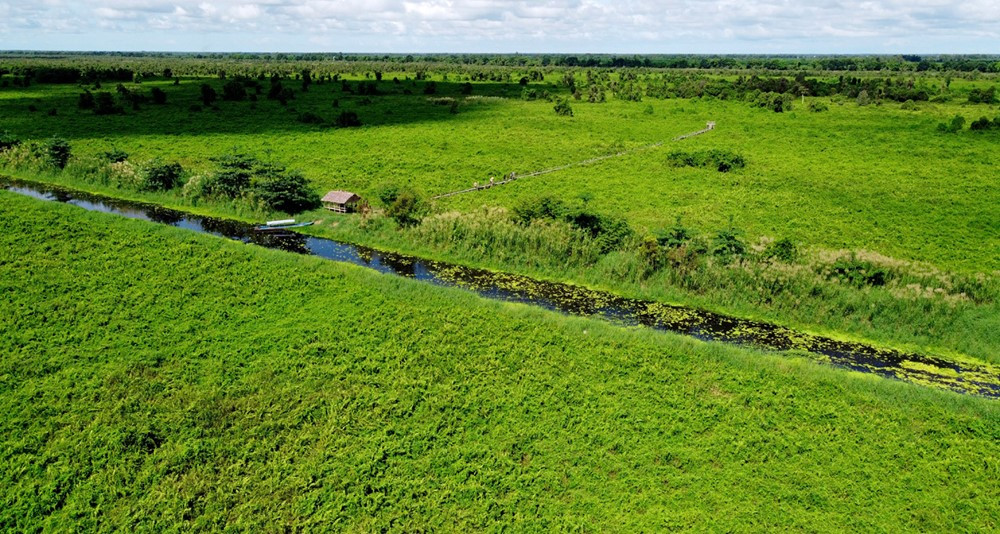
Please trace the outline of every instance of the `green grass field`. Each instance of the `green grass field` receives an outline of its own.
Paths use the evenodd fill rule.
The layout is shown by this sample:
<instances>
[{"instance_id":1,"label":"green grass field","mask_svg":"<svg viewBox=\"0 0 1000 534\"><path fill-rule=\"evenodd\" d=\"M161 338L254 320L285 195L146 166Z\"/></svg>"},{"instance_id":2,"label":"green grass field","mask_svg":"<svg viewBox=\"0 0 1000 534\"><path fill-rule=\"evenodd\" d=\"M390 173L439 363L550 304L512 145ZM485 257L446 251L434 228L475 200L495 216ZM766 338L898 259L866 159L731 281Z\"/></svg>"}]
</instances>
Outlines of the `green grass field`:
<instances>
[{"instance_id":1,"label":"green grass field","mask_svg":"<svg viewBox=\"0 0 1000 534\"><path fill-rule=\"evenodd\" d=\"M935 126L958 113L970 119L999 114L996 106L963 103L970 89L989 87L993 81L955 80L950 103L919 102L913 112L892 101L861 107L851 99L809 98L785 114L756 109L741 101L645 98L641 103L611 99L602 105L573 100L574 117L556 116L549 101L522 101L518 84L474 83L471 100L460 93L461 82L436 78L437 94L423 95L424 82L412 82L396 72L379 84L381 95L366 97L344 93L340 83L315 84L283 107L274 100L219 102L216 109L193 112L203 81L221 87L218 79L143 82L143 92L157 86L167 92L167 105L144 104L141 110L103 117L76 107L81 88L69 84L0 89L0 127L27 142L65 136L80 162L116 147L138 162L154 158L180 162L193 174L212 172L211 158L238 150L302 170L318 190L341 188L367 193L383 182L411 185L429 194L458 189L510 172L524 173L665 140L662 147L435 202L438 217L460 212L470 227L493 208L509 208L546 194L576 204L583 198L594 212L623 216L640 236L674 223L676 217L705 237L733 221L751 244L763 238L791 238L809 256L796 266L712 270L697 284L679 283L670 268L646 277L633 250L574 263L558 250L520 252L507 245L521 238L484 232L462 240L443 232L397 230L393 224L363 227L362 220L317 210L300 216L321 221L311 233L448 261L575 283L628 295L768 320L810 331L927 353L997 362L1000 355L1000 198L993 175L1000 159L997 132L940 133ZM221 203L184 198L177 192L142 192L85 179L72 172L6 170L12 174L206 213L259 220L268 215ZM814 273L836 257L855 252L905 273L887 287L846 288ZM667 165L669 152L725 149L744 156L747 168L726 173ZM306 125L295 120L300 113L312 112L328 120L345 110L356 111L366 126L343 129ZM702 128L709 119L719 123L715 132L678 142L669 139ZM445 97L459 100L458 113L431 100ZM971 284L985 296L973 301L962 295ZM809 102L828 102L828 112L809 112ZM566 94L564 86L537 83L530 86Z\"/></svg>"},{"instance_id":2,"label":"green grass field","mask_svg":"<svg viewBox=\"0 0 1000 534\"><path fill-rule=\"evenodd\" d=\"M6 231L0 235L0 354L0 496L0 526L11 531L336 530L654 530L989 531L1000 527L1000 410L996 403L826 368L801 359L770 355L484 300L459 290L437 288L336 263L256 248L208 236L0 193Z\"/></svg>"},{"instance_id":3,"label":"green grass field","mask_svg":"<svg viewBox=\"0 0 1000 534\"><path fill-rule=\"evenodd\" d=\"M169 103L118 116L100 116L76 108L79 87L46 85L0 90L0 127L28 140L65 136L80 155L96 154L117 146L138 159L157 157L178 161L191 169L208 168L208 159L238 148L301 170L322 190L341 188L365 192L382 181L412 184L430 194L459 189L511 172L524 173L661 141L702 128L709 119L719 123L716 132L642 153L523 181L501 188L441 201L438 209L468 210L483 205L511 206L526 198L549 195L571 200L587 194L594 210L623 215L638 228L650 230L670 225L678 214L690 225L707 232L724 226L730 217L751 236L788 237L808 245L830 249L871 250L897 259L921 261L948 271L989 273L1000 269L1000 194L994 186L996 166L1000 165L997 133L942 134L934 126L958 113L970 120L1000 115L996 106L964 104L959 92L950 103L918 103L918 111L904 111L895 101L861 108L852 101L831 105L828 112L812 113L801 102L789 113L772 113L733 101L646 98L638 103L611 100L603 105L572 101L574 118L556 116L549 101L524 102L518 85L474 83L473 96L505 96L464 101L459 83L439 81L436 95L423 95L424 82L380 82L383 95L367 97L342 93L340 83L314 84L308 93L299 92L286 108L262 97L259 102L219 102L217 111L188 112L198 101L198 86L205 81L221 87L219 80L188 80L176 87L164 82L145 82L141 88L163 87ZM725 175L702 169L674 169L664 163L669 150L729 149L746 157L747 169ZM359 129L337 129L301 124L295 118L307 110L330 121L342 110L356 111L365 126ZM463 102L457 113L428 99L453 96ZM973 84L955 82L956 90L967 91ZM538 85L563 94L566 88Z\"/></svg>"}]
</instances>

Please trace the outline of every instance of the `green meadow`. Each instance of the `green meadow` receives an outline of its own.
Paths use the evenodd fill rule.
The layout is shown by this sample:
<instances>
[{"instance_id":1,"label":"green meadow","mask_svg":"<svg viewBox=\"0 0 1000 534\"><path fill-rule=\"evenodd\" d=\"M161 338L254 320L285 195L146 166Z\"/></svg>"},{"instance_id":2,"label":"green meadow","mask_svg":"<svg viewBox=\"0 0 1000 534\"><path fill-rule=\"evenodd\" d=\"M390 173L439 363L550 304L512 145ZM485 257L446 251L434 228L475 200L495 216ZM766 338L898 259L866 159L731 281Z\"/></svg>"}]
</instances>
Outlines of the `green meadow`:
<instances>
[{"instance_id":1,"label":"green meadow","mask_svg":"<svg viewBox=\"0 0 1000 534\"><path fill-rule=\"evenodd\" d=\"M289 74L283 81L295 94L286 104L266 98L268 81L257 100L200 102L200 86L207 83L221 94L225 81L214 77L149 78L122 86L136 93L164 90L166 104L144 103L121 114L100 115L76 105L83 90L116 92L114 85L38 84L0 89L0 128L27 144L61 136L74 151L67 170L8 163L4 172L117 196L150 201L196 212L258 221L286 216L240 202L188 196L184 187L164 192L139 191L111 180L101 154L120 149L138 166L153 160L181 163L188 181L215 173L214 158L240 152L302 172L317 192L345 188L360 193L377 208L374 218L334 215L321 209L295 215L320 222L310 233L447 261L581 284L622 294L764 319L827 335L951 357L998 361L1000 346L1000 191L995 187L1000 135L996 130L943 132L937 128L959 114L968 121L1000 115L997 105L968 103L970 93L996 86L990 76L897 75L937 95L929 101L901 103L887 99L865 105L839 95L793 98L791 109L779 114L739 99L643 97L639 103L609 95L603 104L573 99L561 80L567 70L551 70L528 84L490 82L465 82L461 71L443 68L418 81L413 71L385 72L380 83L358 66L340 81L315 82L303 92ZM509 221L510 211L545 197L628 223L634 235L609 253L572 228L550 224L524 229ZM432 201L423 224L402 229L380 213L375 196L383 184L416 189L424 198L513 173L523 174L629 150L625 155L472 193ZM662 248L651 261L640 243L676 224L678 220L701 241L702 253L679 257ZM742 157L746 166L729 172L669 165L670 153L721 150ZM752 259L720 264L706 254L717 231L732 227ZM569 99L573 116L556 115L552 101L522 99L525 89ZM799 252L791 262L773 262L768 247L777 240L789 240ZM336 129L329 124L342 112L356 112L362 127ZM885 284L851 283L853 272L887 272ZM717 129L679 142L673 138L703 128L707 121L716 121ZM359 95L360 84L376 84L379 95ZM703 79L733 81L737 75L709 73ZM309 113L325 123L308 125L298 120ZM809 75L830 82L836 74Z\"/></svg>"},{"instance_id":2,"label":"green meadow","mask_svg":"<svg viewBox=\"0 0 1000 534\"><path fill-rule=\"evenodd\" d=\"M95 155L118 147L137 160L156 158L179 162L190 170L208 170L210 159L237 149L302 171L319 190L344 189L365 193L383 181L411 185L430 195L465 188L511 172L522 174L664 141L664 147L517 182L500 188L441 200L437 209L468 211L483 205L510 207L525 199L548 195L568 200L585 197L594 210L624 216L641 231L670 226L678 215L690 226L710 232L732 220L751 237L791 238L807 245L831 249L871 250L898 259L920 261L948 271L989 273L1000 269L1000 194L995 186L995 170L1000 163L997 132L940 133L935 126L959 114L969 120L1000 115L997 105L963 103L969 87L991 87L991 82L954 82L952 102L918 102L912 112L891 101L862 107L849 100L814 97L795 101L791 112L775 113L737 101L645 98L639 103L611 98L600 104L571 100L573 117L556 116L549 101L523 101L519 84L473 83L471 96L461 95L461 82L436 79L434 95L423 94L428 81L407 80L402 73L385 75L374 97L343 92L339 81L313 85L283 106L275 100L217 102L216 109L188 110L199 102L199 85L207 82L221 92L221 80L185 78L178 87L164 80L125 85L144 91L160 86L167 94L166 105L145 104L122 115L99 116L77 108L80 86L43 84L0 90L0 128L27 140L44 140L56 135L69 139L76 155ZM704 169L677 169L665 164L670 150L724 149L743 155L748 165L741 171L723 174ZM339 129L300 123L295 119L307 111L329 121L345 110L357 112L363 127ZM719 128L703 136L672 143L674 137L700 129L711 119ZM551 73L547 82L529 85L569 97ZM829 102L828 112L809 112L809 102ZM456 112L434 100L457 99ZM102 90L115 91L110 82Z\"/></svg>"},{"instance_id":3,"label":"green meadow","mask_svg":"<svg viewBox=\"0 0 1000 534\"><path fill-rule=\"evenodd\" d=\"M254 247L190 232L0 192L5 231L0 236L0 355L0 527L12 531L208 531L625 530L992 531L1000 527L1000 409L995 401L961 396L816 365L806 359L762 353L477 298L469 293L376 274L356 267Z\"/></svg>"}]
</instances>

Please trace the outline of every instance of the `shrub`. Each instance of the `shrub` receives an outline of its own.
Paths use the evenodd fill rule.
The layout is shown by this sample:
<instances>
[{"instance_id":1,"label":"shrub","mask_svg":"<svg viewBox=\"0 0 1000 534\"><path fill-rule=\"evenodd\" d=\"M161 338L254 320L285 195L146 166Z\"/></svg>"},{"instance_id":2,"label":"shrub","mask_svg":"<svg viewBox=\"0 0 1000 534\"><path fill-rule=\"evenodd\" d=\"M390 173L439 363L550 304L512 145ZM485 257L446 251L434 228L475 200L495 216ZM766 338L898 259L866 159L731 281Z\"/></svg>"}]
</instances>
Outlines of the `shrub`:
<instances>
[{"instance_id":1,"label":"shrub","mask_svg":"<svg viewBox=\"0 0 1000 534\"><path fill-rule=\"evenodd\" d=\"M658 232L657 239L659 245L668 248L676 248L687 244L693 237L693 232L683 224L680 216L677 216L674 226L664 231Z\"/></svg>"},{"instance_id":2,"label":"shrub","mask_svg":"<svg viewBox=\"0 0 1000 534\"><path fill-rule=\"evenodd\" d=\"M247 97L246 87L240 81L234 80L230 80L222 87L222 99L225 101L244 101Z\"/></svg>"},{"instance_id":3,"label":"shrub","mask_svg":"<svg viewBox=\"0 0 1000 534\"><path fill-rule=\"evenodd\" d=\"M991 122L987 117L984 116L970 124L970 130L977 131L983 131L995 129L1000 129L1000 116L999 116Z\"/></svg>"},{"instance_id":4,"label":"shrub","mask_svg":"<svg viewBox=\"0 0 1000 534\"><path fill-rule=\"evenodd\" d=\"M430 80L424 87L423 91L425 95L432 95L437 93L437 87L436 82Z\"/></svg>"},{"instance_id":5,"label":"shrub","mask_svg":"<svg viewBox=\"0 0 1000 534\"><path fill-rule=\"evenodd\" d=\"M106 115L123 113L124 111L122 107L116 104L113 95L109 92L98 92L95 97L94 113L98 115Z\"/></svg>"},{"instance_id":6,"label":"shrub","mask_svg":"<svg viewBox=\"0 0 1000 534\"><path fill-rule=\"evenodd\" d=\"M0 134L0 152L2 152L15 147L21 144L21 140L13 136L8 132L5 131L3 134Z\"/></svg>"},{"instance_id":7,"label":"shrub","mask_svg":"<svg viewBox=\"0 0 1000 534\"><path fill-rule=\"evenodd\" d=\"M421 195L412 189L407 189L401 190L393 202L386 210L386 215L394 220L399 226L406 227L413 226L420 223L423 218L428 212L429 208L426 202Z\"/></svg>"},{"instance_id":8,"label":"shrub","mask_svg":"<svg viewBox=\"0 0 1000 534\"><path fill-rule=\"evenodd\" d=\"M825 112L829 110L828 104L822 102L816 101L811 101L808 106L808 110L811 112Z\"/></svg>"},{"instance_id":9,"label":"shrub","mask_svg":"<svg viewBox=\"0 0 1000 534\"><path fill-rule=\"evenodd\" d=\"M728 172L734 169L741 169L745 167L746 163L744 159L741 155L726 150L716 149L688 153L677 151L670 153L667 158L668 164L675 167L700 167L713 168L719 172Z\"/></svg>"},{"instance_id":10,"label":"shrub","mask_svg":"<svg viewBox=\"0 0 1000 534\"><path fill-rule=\"evenodd\" d=\"M858 106L866 106L871 103L871 99L867 90L862 90L856 98L856 102Z\"/></svg>"},{"instance_id":11,"label":"shrub","mask_svg":"<svg viewBox=\"0 0 1000 534\"><path fill-rule=\"evenodd\" d=\"M104 152L100 155L101 159L102 159L110 163L115 163L122 162L128 160L129 154L117 148L113 148L109 151Z\"/></svg>"},{"instance_id":12,"label":"shrub","mask_svg":"<svg viewBox=\"0 0 1000 534\"><path fill-rule=\"evenodd\" d=\"M557 115L562 116L566 116L573 117L573 111L568 100L569 99L561 99L553 108Z\"/></svg>"},{"instance_id":13,"label":"shrub","mask_svg":"<svg viewBox=\"0 0 1000 534\"><path fill-rule=\"evenodd\" d=\"M912 111L917 111L918 107L914 101L908 98L900 107L901 110Z\"/></svg>"},{"instance_id":14,"label":"shrub","mask_svg":"<svg viewBox=\"0 0 1000 534\"><path fill-rule=\"evenodd\" d=\"M981 89L975 88L969 91L968 103L973 103L994 104L998 103L996 92L996 87L991 87L988 89Z\"/></svg>"},{"instance_id":15,"label":"shrub","mask_svg":"<svg viewBox=\"0 0 1000 534\"><path fill-rule=\"evenodd\" d=\"M71 148L69 144L65 139L59 138L52 138L47 144L45 148L48 162L60 169L65 168L71 155Z\"/></svg>"},{"instance_id":16,"label":"shrub","mask_svg":"<svg viewBox=\"0 0 1000 534\"><path fill-rule=\"evenodd\" d=\"M205 188L208 194L214 196L225 196L231 198L235 198L248 188L253 177L261 165L261 161L244 154L235 153L211 159L218 164L219 168Z\"/></svg>"},{"instance_id":17,"label":"shrub","mask_svg":"<svg viewBox=\"0 0 1000 534\"><path fill-rule=\"evenodd\" d=\"M202 106L195 104L190 106L189 106L188 110L190 111L188 112L200 112L203 110Z\"/></svg>"},{"instance_id":18,"label":"shrub","mask_svg":"<svg viewBox=\"0 0 1000 534\"><path fill-rule=\"evenodd\" d=\"M153 161L145 168L143 189L153 191L171 190L179 184L183 170L181 165L177 163L165 163L158 161Z\"/></svg>"},{"instance_id":19,"label":"shrub","mask_svg":"<svg viewBox=\"0 0 1000 534\"><path fill-rule=\"evenodd\" d=\"M200 98L204 106L211 106L217 99L217 93L209 84L205 83L200 86Z\"/></svg>"},{"instance_id":20,"label":"shrub","mask_svg":"<svg viewBox=\"0 0 1000 534\"><path fill-rule=\"evenodd\" d=\"M743 232L734 226L731 218L730 223L726 228L719 230L713 238L711 246L712 254L727 261L732 258L736 257L741 258L746 254L747 248L745 243L742 238Z\"/></svg>"},{"instance_id":21,"label":"shrub","mask_svg":"<svg viewBox=\"0 0 1000 534\"><path fill-rule=\"evenodd\" d=\"M962 129L966 121L964 117L960 115L956 115L949 123L939 123L937 127L938 130L943 132L950 133L956 133Z\"/></svg>"},{"instance_id":22,"label":"shrub","mask_svg":"<svg viewBox=\"0 0 1000 534\"><path fill-rule=\"evenodd\" d=\"M893 273L888 269L874 264L868 261L859 260L853 255L848 258L840 258L826 269L826 276L857 287L870 286L883 286L893 277Z\"/></svg>"},{"instance_id":23,"label":"shrub","mask_svg":"<svg viewBox=\"0 0 1000 534\"><path fill-rule=\"evenodd\" d=\"M798 257L798 250L796 245L789 238L783 238L768 245L764 252L764 257L774 259L782 262L791 263L795 261Z\"/></svg>"},{"instance_id":24,"label":"shrub","mask_svg":"<svg viewBox=\"0 0 1000 534\"><path fill-rule=\"evenodd\" d=\"M159 88L154 86L151 91L152 100L154 104L159 105L165 105L167 101L167 97L166 92Z\"/></svg>"},{"instance_id":25,"label":"shrub","mask_svg":"<svg viewBox=\"0 0 1000 534\"><path fill-rule=\"evenodd\" d=\"M372 191L372 196L384 207L388 207L394 203L403 189L402 187L397 184L390 182L383 182L375 187Z\"/></svg>"},{"instance_id":26,"label":"shrub","mask_svg":"<svg viewBox=\"0 0 1000 534\"><path fill-rule=\"evenodd\" d=\"M461 90L460 91L462 95L471 95L473 90L473 86L470 82L466 82L461 86Z\"/></svg>"},{"instance_id":27,"label":"shrub","mask_svg":"<svg viewBox=\"0 0 1000 534\"><path fill-rule=\"evenodd\" d=\"M325 122L323 118L316 114L309 112L305 112L298 115L297 121L304 124L322 124Z\"/></svg>"},{"instance_id":28,"label":"shrub","mask_svg":"<svg viewBox=\"0 0 1000 534\"><path fill-rule=\"evenodd\" d=\"M79 109L94 109L95 105L95 100L93 94L88 90L79 95L78 104Z\"/></svg>"},{"instance_id":29,"label":"shrub","mask_svg":"<svg viewBox=\"0 0 1000 534\"><path fill-rule=\"evenodd\" d=\"M514 220L524 225L530 224L533 220L546 219L554 220L561 219L566 215L567 211L565 204L560 200L550 196L543 196L539 197L533 197L513 207L512 212Z\"/></svg>"},{"instance_id":30,"label":"shrub","mask_svg":"<svg viewBox=\"0 0 1000 534\"><path fill-rule=\"evenodd\" d=\"M293 214L319 207L321 203L320 195L310 187L309 183L301 173L295 172L286 173L274 172L261 177L254 186L254 192L257 197L263 200L270 209Z\"/></svg>"},{"instance_id":31,"label":"shrub","mask_svg":"<svg viewBox=\"0 0 1000 534\"><path fill-rule=\"evenodd\" d=\"M338 115L338 116L335 120L335 124L338 128L357 127L361 126L362 124L356 112L350 111L344 111Z\"/></svg>"}]
</instances>

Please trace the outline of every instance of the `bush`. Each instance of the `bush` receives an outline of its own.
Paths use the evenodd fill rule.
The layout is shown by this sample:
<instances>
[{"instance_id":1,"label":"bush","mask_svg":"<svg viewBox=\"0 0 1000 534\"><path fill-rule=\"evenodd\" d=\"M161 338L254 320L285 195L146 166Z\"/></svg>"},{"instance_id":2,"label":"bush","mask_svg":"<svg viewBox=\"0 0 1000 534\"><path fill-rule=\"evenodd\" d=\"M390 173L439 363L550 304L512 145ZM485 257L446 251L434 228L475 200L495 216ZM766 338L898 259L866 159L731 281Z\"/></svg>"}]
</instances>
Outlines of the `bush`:
<instances>
[{"instance_id":1,"label":"bush","mask_svg":"<svg viewBox=\"0 0 1000 534\"><path fill-rule=\"evenodd\" d=\"M60 169L65 168L71 155L71 148L69 144L65 139L59 138L52 138L47 144L45 148L48 162Z\"/></svg>"},{"instance_id":2,"label":"bush","mask_svg":"<svg viewBox=\"0 0 1000 534\"><path fill-rule=\"evenodd\" d=\"M430 80L425 86L423 90L425 95L432 95L437 93L437 87L436 82Z\"/></svg>"},{"instance_id":3,"label":"bush","mask_svg":"<svg viewBox=\"0 0 1000 534\"><path fill-rule=\"evenodd\" d=\"M390 182L383 182L375 187L372 191L372 195L382 206L387 208L393 204L403 190L403 188L397 184Z\"/></svg>"},{"instance_id":4,"label":"bush","mask_svg":"<svg viewBox=\"0 0 1000 534\"><path fill-rule=\"evenodd\" d=\"M123 151L116 148L112 148L112 150L104 152L100 155L101 158L109 163L117 163L122 162L128 160L129 154Z\"/></svg>"},{"instance_id":5,"label":"bush","mask_svg":"<svg viewBox=\"0 0 1000 534\"><path fill-rule=\"evenodd\" d=\"M938 130L943 132L950 133L956 133L962 129L966 121L964 117L957 114L948 124L943 123L939 123L937 127Z\"/></svg>"},{"instance_id":6,"label":"bush","mask_svg":"<svg viewBox=\"0 0 1000 534\"><path fill-rule=\"evenodd\" d=\"M877 266L870 262L857 259L853 254L850 258L840 258L826 269L826 278L838 280L856 287L873 286L883 286L893 277L893 273L885 267Z\"/></svg>"},{"instance_id":7,"label":"bush","mask_svg":"<svg viewBox=\"0 0 1000 534\"><path fill-rule=\"evenodd\" d=\"M469 82L467 82L461 86L461 94L464 95L471 95L473 90L473 85Z\"/></svg>"},{"instance_id":8,"label":"bush","mask_svg":"<svg viewBox=\"0 0 1000 534\"><path fill-rule=\"evenodd\" d=\"M517 205L512 208L512 213L514 220L524 225L530 224L533 220L546 219L554 220L559 219L563 219L567 212L565 204L560 200L550 196L542 196L540 197L533 197Z\"/></svg>"},{"instance_id":9,"label":"bush","mask_svg":"<svg viewBox=\"0 0 1000 534\"><path fill-rule=\"evenodd\" d=\"M297 121L304 124L315 124L317 125L322 124L325 122L323 118L316 114L309 112L305 112L298 115Z\"/></svg>"},{"instance_id":10,"label":"bush","mask_svg":"<svg viewBox=\"0 0 1000 534\"><path fill-rule=\"evenodd\" d=\"M93 95L89 90L79 95L78 104L79 109L94 109L95 105L95 100Z\"/></svg>"},{"instance_id":11,"label":"bush","mask_svg":"<svg viewBox=\"0 0 1000 534\"><path fill-rule=\"evenodd\" d=\"M98 115L106 115L122 113L124 112L123 107L116 105L113 95L109 92L98 92L95 98L94 113Z\"/></svg>"},{"instance_id":12,"label":"bush","mask_svg":"<svg viewBox=\"0 0 1000 534\"><path fill-rule=\"evenodd\" d=\"M901 110L912 111L917 111L918 109L916 103L912 100L906 100L900 107Z\"/></svg>"},{"instance_id":13,"label":"bush","mask_svg":"<svg viewBox=\"0 0 1000 534\"><path fill-rule=\"evenodd\" d=\"M809 112L825 112L829 110L828 105L822 102L816 101L811 101L808 106Z\"/></svg>"},{"instance_id":14,"label":"bush","mask_svg":"<svg viewBox=\"0 0 1000 534\"><path fill-rule=\"evenodd\" d=\"M668 164L674 167L700 167L713 168L719 172L728 172L734 169L741 169L745 167L746 163L744 159L741 155L726 150L716 149L688 153L677 151L670 153L667 158Z\"/></svg>"},{"instance_id":15,"label":"bush","mask_svg":"<svg viewBox=\"0 0 1000 534\"><path fill-rule=\"evenodd\" d=\"M684 245L691 241L694 236L692 230L683 225L680 215L676 219L674 226L664 231L658 232L656 237L659 245L668 248L676 248Z\"/></svg>"},{"instance_id":16,"label":"bush","mask_svg":"<svg viewBox=\"0 0 1000 534\"><path fill-rule=\"evenodd\" d=\"M158 161L152 161L146 168L144 174L144 181L143 190L156 191L170 190L179 185L183 170L181 165L177 163L165 163Z\"/></svg>"},{"instance_id":17,"label":"bush","mask_svg":"<svg viewBox=\"0 0 1000 534\"><path fill-rule=\"evenodd\" d=\"M871 99L867 90L862 90L856 98L856 102L858 106L866 106L871 103Z\"/></svg>"},{"instance_id":18,"label":"bush","mask_svg":"<svg viewBox=\"0 0 1000 534\"><path fill-rule=\"evenodd\" d=\"M244 101L247 97L246 87L240 81L232 80L223 85L222 99L225 101Z\"/></svg>"},{"instance_id":19,"label":"bush","mask_svg":"<svg viewBox=\"0 0 1000 534\"><path fill-rule=\"evenodd\" d=\"M3 134L0 134L0 152L2 152L15 147L21 144L21 140L13 136L8 132L5 131Z\"/></svg>"},{"instance_id":20,"label":"bush","mask_svg":"<svg viewBox=\"0 0 1000 534\"><path fill-rule=\"evenodd\" d=\"M745 243L742 238L743 232L734 227L731 219L729 225L724 229L718 231L712 241L712 254L727 261L735 257L740 258L746 254L747 248Z\"/></svg>"},{"instance_id":21,"label":"bush","mask_svg":"<svg viewBox=\"0 0 1000 534\"><path fill-rule=\"evenodd\" d=\"M309 183L303 175L297 172L284 173L276 172L261 177L254 186L254 192L257 197L264 201L270 209L293 214L320 207L321 202L320 195L310 187Z\"/></svg>"},{"instance_id":22,"label":"bush","mask_svg":"<svg viewBox=\"0 0 1000 534\"><path fill-rule=\"evenodd\" d=\"M787 238L783 238L768 245L764 252L764 257L774 259L782 262L791 263L795 261L798 257L798 250L794 242Z\"/></svg>"},{"instance_id":23,"label":"bush","mask_svg":"<svg viewBox=\"0 0 1000 534\"><path fill-rule=\"evenodd\" d=\"M553 108L557 115L562 116L566 116L573 117L573 111L568 100L569 99L561 99Z\"/></svg>"},{"instance_id":24,"label":"bush","mask_svg":"<svg viewBox=\"0 0 1000 534\"><path fill-rule=\"evenodd\" d=\"M212 105L217 99L217 93L209 84L205 83L200 86L200 98L204 106L208 107Z\"/></svg>"},{"instance_id":25,"label":"bush","mask_svg":"<svg viewBox=\"0 0 1000 534\"><path fill-rule=\"evenodd\" d=\"M386 215L394 220L399 226L404 227L413 226L420 223L423 218L429 211L429 207L421 195L412 189L406 189L399 192L392 204L386 210Z\"/></svg>"},{"instance_id":26,"label":"bush","mask_svg":"<svg viewBox=\"0 0 1000 534\"><path fill-rule=\"evenodd\" d=\"M983 131L996 129L1000 129L1000 116L999 116L991 122L987 117L984 116L970 124L970 130L977 131Z\"/></svg>"},{"instance_id":27,"label":"bush","mask_svg":"<svg viewBox=\"0 0 1000 534\"><path fill-rule=\"evenodd\" d=\"M159 105L165 105L167 101L167 97L166 92L159 88L154 87L151 91L152 100L154 104Z\"/></svg>"},{"instance_id":28,"label":"bush","mask_svg":"<svg viewBox=\"0 0 1000 534\"><path fill-rule=\"evenodd\" d=\"M335 121L335 125L339 128L358 127L362 125L362 124L356 112L350 111L345 111L338 115Z\"/></svg>"},{"instance_id":29,"label":"bush","mask_svg":"<svg viewBox=\"0 0 1000 534\"><path fill-rule=\"evenodd\" d=\"M249 187L253 178L261 164L259 160L244 154L235 153L212 159L217 164L219 168L205 188L208 194L214 196L225 196L231 198L237 197Z\"/></svg>"}]
</instances>

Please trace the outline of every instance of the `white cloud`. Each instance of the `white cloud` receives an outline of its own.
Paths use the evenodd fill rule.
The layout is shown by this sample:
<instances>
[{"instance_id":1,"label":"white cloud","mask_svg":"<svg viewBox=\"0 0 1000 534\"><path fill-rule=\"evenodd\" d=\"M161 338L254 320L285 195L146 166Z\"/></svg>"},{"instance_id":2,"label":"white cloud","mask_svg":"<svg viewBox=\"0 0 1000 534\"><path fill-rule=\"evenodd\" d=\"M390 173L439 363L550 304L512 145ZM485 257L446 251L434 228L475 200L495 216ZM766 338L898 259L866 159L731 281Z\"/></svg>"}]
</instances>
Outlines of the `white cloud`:
<instances>
[{"instance_id":1,"label":"white cloud","mask_svg":"<svg viewBox=\"0 0 1000 534\"><path fill-rule=\"evenodd\" d=\"M73 31L116 41L135 40L134 49L165 49L156 33L191 34L206 42L273 43L292 51L313 48L352 50L466 50L529 51L533 48L585 51L617 51L622 48L652 52L692 51L731 52L780 50L826 52L850 51L860 43L919 51L929 42L954 43L1000 40L1000 3L995 0L873 0L852 3L829 0L463 0L268 0L263 2L187 0L44 0L40 2L0 2L0 33L13 35L36 48L51 48L49 42L72 42L71 37L53 37L54 32Z\"/></svg>"}]
</instances>

